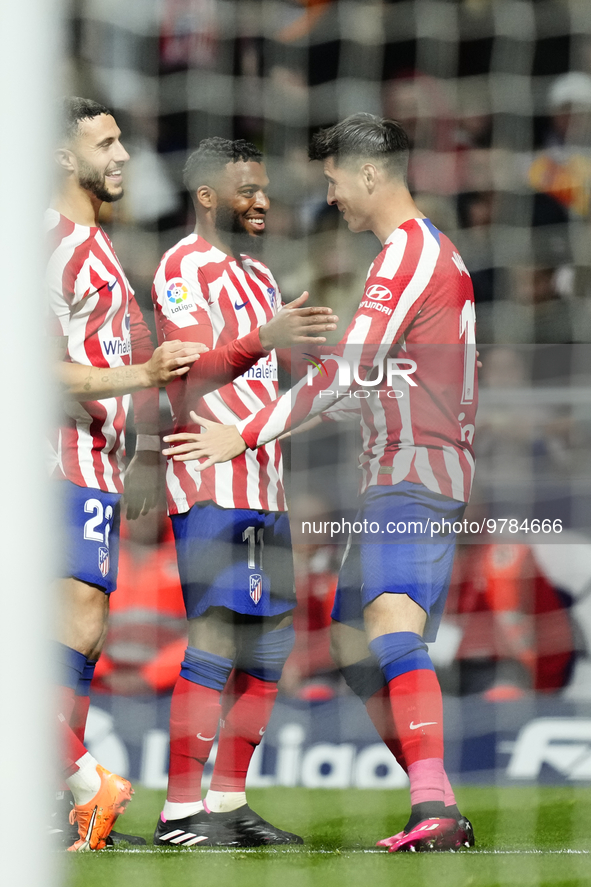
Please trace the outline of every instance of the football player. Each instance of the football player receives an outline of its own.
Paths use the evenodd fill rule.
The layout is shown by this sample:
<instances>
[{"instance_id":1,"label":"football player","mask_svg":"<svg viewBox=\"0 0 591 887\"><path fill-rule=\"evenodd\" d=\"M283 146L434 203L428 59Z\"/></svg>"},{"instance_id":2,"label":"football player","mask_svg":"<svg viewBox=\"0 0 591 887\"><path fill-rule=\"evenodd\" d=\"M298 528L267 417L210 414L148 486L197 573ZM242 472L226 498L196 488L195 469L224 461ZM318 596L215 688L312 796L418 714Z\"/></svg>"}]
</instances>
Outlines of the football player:
<instances>
[{"instance_id":1,"label":"football player","mask_svg":"<svg viewBox=\"0 0 591 887\"><path fill-rule=\"evenodd\" d=\"M245 782L250 759L265 733L282 669L293 644L294 579L289 525L282 479L282 455L276 440L201 473L196 464L167 461L167 494L189 627L189 642L172 698L170 722L170 760L167 798L155 831L154 844L176 847L238 846L301 843L302 839L263 820L246 803ZM335 330L336 318L328 308L306 307L307 292L283 308L278 286L267 266L255 257L266 227L268 179L260 150L248 142L207 138L187 160L183 178L195 205L197 228L165 254L155 275L153 294L159 338L204 343L210 350L201 358L199 374L192 371L168 389L177 434L197 429L188 414L195 408L214 421L238 422L262 406L274 405L278 396L276 351L294 344L326 342L324 332ZM201 776L222 719L213 778L205 800L201 794Z\"/></svg>"},{"instance_id":2,"label":"football player","mask_svg":"<svg viewBox=\"0 0 591 887\"><path fill-rule=\"evenodd\" d=\"M63 774L69 791L60 794L61 805L52 828L74 851L100 849L113 840L112 826L132 795L130 782L102 768L83 745L92 675L106 635L110 592L116 587L120 500L123 492L125 420L131 393L135 394L139 450L129 469L129 480L136 476L136 491L131 506L133 511L152 505L137 482L158 460L158 387L187 373L205 347L197 343L169 342L154 351L150 335L110 240L97 221L102 202L118 201L123 195L123 169L129 157L120 140L120 131L110 110L93 101L74 96L64 101L59 142L55 155L58 166L56 189L46 220L48 251L47 281L51 336L54 341L61 398L60 417L51 439L52 476L59 481L58 497L63 507L64 540L62 569L58 592L59 611L56 646L61 686L57 704Z\"/></svg>"},{"instance_id":3,"label":"football player","mask_svg":"<svg viewBox=\"0 0 591 887\"><path fill-rule=\"evenodd\" d=\"M390 851L452 849L473 843L472 826L460 813L443 766L443 718L441 693L426 643L435 639L449 584L457 528L470 494L474 468L472 444L477 397L474 300L470 276L454 245L419 210L407 188L408 138L397 122L359 113L318 134L312 140L309 158L323 162L330 204L338 207L352 232L373 231L383 248L370 268L360 305L340 345L324 358L323 372L300 382L290 392L239 421L218 425L202 412L192 418L202 426L202 432L170 436L166 454L175 461L198 460L197 470L207 472L227 460L254 452L298 424L325 411L333 402L338 409L358 393L363 444L360 463L363 473L358 521L364 530L353 539L342 567L333 613L333 653L348 684L363 700L380 734L410 777L411 815L401 832L377 843Z\"/></svg>"}]
</instances>

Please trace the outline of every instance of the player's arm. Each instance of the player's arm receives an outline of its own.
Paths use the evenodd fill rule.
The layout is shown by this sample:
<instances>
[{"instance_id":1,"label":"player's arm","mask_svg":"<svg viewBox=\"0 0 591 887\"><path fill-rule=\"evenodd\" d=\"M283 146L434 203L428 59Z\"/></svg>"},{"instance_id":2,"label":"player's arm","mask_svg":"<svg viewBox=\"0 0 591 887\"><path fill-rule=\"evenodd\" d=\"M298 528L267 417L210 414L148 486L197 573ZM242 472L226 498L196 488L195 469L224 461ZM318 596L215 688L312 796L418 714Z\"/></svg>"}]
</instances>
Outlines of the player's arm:
<instances>
[{"instance_id":1,"label":"player's arm","mask_svg":"<svg viewBox=\"0 0 591 887\"><path fill-rule=\"evenodd\" d=\"M309 364L306 358L311 355L301 353L301 349L293 350L293 345L304 345L311 349L316 345L323 345L326 341L326 337L318 334L334 331L338 318L329 307L317 307L307 306L302 309L303 302L307 301L309 294L306 290L299 298L287 304L283 303L277 284L273 279L274 286L278 297L278 316L272 320L272 324L278 323L284 318L291 317L290 323L294 325L288 341L276 339L273 345L279 365L294 379L300 379L306 372ZM296 323L301 324L300 328L296 329Z\"/></svg>"},{"instance_id":2,"label":"player's arm","mask_svg":"<svg viewBox=\"0 0 591 887\"><path fill-rule=\"evenodd\" d=\"M282 308L270 321L242 337L223 346L214 348L204 356L200 365L187 375L187 396L193 400L229 383L252 367L258 360L266 356L270 351L298 344L319 344L325 342L326 338L318 334L334 330L338 319L327 307L302 307L309 296L306 291L297 299ZM188 327L181 331L183 335L203 336L203 320L198 327Z\"/></svg>"},{"instance_id":3,"label":"player's arm","mask_svg":"<svg viewBox=\"0 0 591 887\"><path fill-rule=\"evenodd\" d=\"M83 300L87 288L89 269L86 261L81 268L70 268L58 248L52 255L47 269L48 331L51 339L56 341L53 347L57 380L63 396L67 399L81 401L99 400L119 396L155 386L159 387L180 376L186 374L203 349L180 342L170 342L164 347L149 352L143 361L136 361L135 365L116 367L99 367L73 362L68 352L70 320L75 302ZM131 295L131 302L136 302Z\"/></svg>"},{"instance_id":4,"label":"player's arm","mask_svg":"<svg viewBox=\"0 0 591 887\"><path fill-rule=\"evenodd\" d=\"M191 419L206 431L199 433L184 432L165 436L164 441L172 445L163 450L164 455L171 456L177 461L206 460L197 467L200 471L218 462L227 461L241 454L248 448L254 449L284 434L307 420L312 419L345 396L349 389L338 385L338 362L334 360L325 360L322 373L316 371L310 380L306 377L278 399L235 425L224 425L207 420L191 412ZM361 354L360 364L370 369L380 346L366 343L379 341L385 336L383 314L378 314L372 327L372 318L366 315L360 308L354 317L342 341L335 351L336 356L347 361Z\"/></svg>"},{"instance_id":5,"label":"player's arm","mask_svg":"<svg viewBox=\"0 0 591 887\"><path fill-rule=\"evenodd\" d=\"M390 266L399 269L393 278L380 278L378 267L368 279L360 305L334 355L350 364L351 358L358 361L361 372L368 373L374 366L384 360L392 344L398 340L415 318L425 298L425 290L430 280L435 257L431 243L424 253L423 244L414 237L410 244L405 233L401 232L396 242L392 242L388 256ZM318 370L311 379L304 378L280 398L233 426L225 426L195 418L206 430L200 434L170 435L163 439L171 444L164 452L178 461L201 460L199 470L240 455L247 448L255 449L269 442L307 419L319 414L346 394L349 389L339 384L337 360L326 360L321 374ZM420 264L425 253L427 260Z\"/></svg>"},{"instance_id":6,"label":"player's arm","mask_svg":"<svg viewBox=\"0 0 591 887\"><path fill-rule=\"evenodd\" d=\"M204 361L197 370L196 365L181 379L174 384L183 388L183 395L188 403L194 402L202 396L227 384L247 370L267 353L261 344L258 329L242 337L217 348L213 348L213 331L209 311L207 283L198 271L196 283L176 276L167 277L159 268L155 278L152 293L159 342L178 340L188 343L200 343L210 349L203 355ZM184 289L186 293L186 308L181 312L175 311L167 296L173 286Z\"/></svg>"},{"instance_id":7,"label":"player's arm","mask_svg":"<svg viewBox=\"0 0 591 887\"><path fill-rule=\"evenodd\" d=\"M153 387L163 387L173 380L187 373L193 364L205 349L201 344L176 341L166 342L154 351L151 358L145 363L127 366L102 368L75 363L65 360L67 352L67 338L60 337L55 346L56 372L62 395L71 400L84 401L100 400L115 397Z\"/></svg>"},{"instance_id":8,"label":"player's arm","mask_svg":"<svg viewBox=\"0 0 591 887\"><path fill-rule=\"evenodd\" d=\"M316 416L304 422L295 428L287 431L280 435L278 439L282 440L298 434L309 432L322 424L322 416Z\"/></svg>"},{"instance_id":9,"label":"player's arm","mask_svg":"<svg viewBox=\"0 0 591 887\"><path fill-rule=\"evenodd\" d=\"M337 401L317 415L304 421L298 425L280 435L278 439L282 440L291 436L308 432L322 425L337 422L341 423L344 422L359 421L361 410L361 401L358 399L352 399L349 403L344 399Z\"/></svg>"},{"instance_id":10,"label":"player's arm","mask_svg":"<svg viewBox=\"0 0 591 887\"><path fill-rule=\"evenodd\" d=\"M159 298L156 284L153 295L156 306L156 316L161 338L166 340L173 337L188 341L201 341L211 349L201 357L200 365L191 369L186 378L186 398L189 403L229 383L252 367L258 360L266 356L271 350L295 344L319 344L327 340L318 333L334 330L338 319L327 307L303 307L309 293L304 294L282 309L269 321L257 329L225 345L213 349L213 335L205 295L208 286L200 281L200 290L192 290L194 309L188 314L182 315L183 327L178 327L163 299Z\"/></svg>"},{"instance_id":11,"label":"player's arm","mask_svg":"<svg viewBox=\"0 0 591 887\"><path fill-rule=\"evenodd\" d=\"M307 345L322 344L326 342L326 338L323 333L335 330L338 318L329 307L307 306L303 304L309 299L309 294L306 290L300 297L283 306L277 314L268 322L259 328L261 344L268 351L275 349L284 349L301 344Z\"/></svg>"}]
</instances>

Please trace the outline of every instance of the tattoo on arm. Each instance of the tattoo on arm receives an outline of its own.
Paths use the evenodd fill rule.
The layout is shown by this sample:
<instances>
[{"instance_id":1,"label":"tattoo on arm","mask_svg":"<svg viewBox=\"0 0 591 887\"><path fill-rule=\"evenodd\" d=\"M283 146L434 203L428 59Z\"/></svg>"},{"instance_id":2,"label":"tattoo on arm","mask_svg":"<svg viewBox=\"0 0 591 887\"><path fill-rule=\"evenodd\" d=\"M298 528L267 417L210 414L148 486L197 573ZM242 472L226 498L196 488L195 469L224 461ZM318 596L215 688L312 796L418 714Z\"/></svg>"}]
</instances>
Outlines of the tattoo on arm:
<instances>
[{"instance_id":1,"label":"tattoo on arm","mask_svg":"<svg viewBox=\"0 0 591 887\"><path fill-rule=\"evenodd\" d=\"M139 365L134 366L128 365L114 368L89 366L85 368L81 378L73 373L71 382L67 365L65 365L65 384L67 388L71 384L70 395L83 400L102 400L107 398L121 396L131 389L132 393L136 389L143 387ZM79 372L84 368L80 367Z\"/></svg>"}]
</instances>

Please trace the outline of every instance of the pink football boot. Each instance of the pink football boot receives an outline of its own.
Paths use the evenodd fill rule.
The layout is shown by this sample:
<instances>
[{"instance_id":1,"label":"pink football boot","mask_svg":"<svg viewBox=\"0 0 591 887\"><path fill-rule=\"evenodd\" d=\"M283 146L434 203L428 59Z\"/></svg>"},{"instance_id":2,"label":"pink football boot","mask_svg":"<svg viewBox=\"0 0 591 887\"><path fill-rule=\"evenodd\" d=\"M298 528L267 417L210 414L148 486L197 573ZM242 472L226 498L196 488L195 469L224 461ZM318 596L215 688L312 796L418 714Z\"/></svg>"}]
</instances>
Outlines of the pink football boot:
<instances>
[{"instance_id":1,"label":"pink football boot","mask_svg":"<svg viewBox=\"0 0 591 887\"><path fill-rule=\"evenodd\" d=\"M387 847L389 852L422 852L443 851L447 850L454 851L459 849L463 846L470 846L470 838L462 824L455 819L447 818L430 818L421 821L406 833L402 831L396 835L378 842L376 846Z\"/></svg>"}]
</instances>

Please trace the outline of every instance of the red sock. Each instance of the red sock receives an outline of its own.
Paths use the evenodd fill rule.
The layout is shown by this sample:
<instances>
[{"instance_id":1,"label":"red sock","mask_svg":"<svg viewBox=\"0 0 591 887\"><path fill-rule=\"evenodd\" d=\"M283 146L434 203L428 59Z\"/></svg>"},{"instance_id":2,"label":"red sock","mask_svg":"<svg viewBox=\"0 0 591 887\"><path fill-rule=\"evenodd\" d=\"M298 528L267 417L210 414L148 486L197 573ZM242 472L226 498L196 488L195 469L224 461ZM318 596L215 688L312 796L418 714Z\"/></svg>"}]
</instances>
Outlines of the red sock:
<instances>
[{"instance_id":1,"label":"red sock","mask_svg":"<svg viewBox=\"0 0 591 887\"><path fill-rule=\"evenodd\" d=\"M195 802L201 799L201 782L204 766L209 756L217 731L221 709L219 691L189 681L179 675L174 689L171 703L170 726L170 759L167 798L168 801L179 803Z\"/></svg>"},{"instance_id":2,"label":"red sock","mask_svg":"<svg viewBox=\"0 0 591 887\"><path fill-rule=\"evenodd\" d=\"M58 715L58 739L61 755L62 778L66 779L73 775L79 768L76 762L87 753L87 750L67 723L62 719L64 715Z\"/></svg>"},{"instance_id":3,"label":"red sock","mask_svg":"<svg viewBox=\"0 0 591 887\"><path fill-rule=\"evenodd\" d=\"M388 687L393 722L409 775L412 805L430 801L445 802L445 783L443 765L443 711L440 687L434 671L427 669L417 669L395 677L389 682Z\"/></svg>"},{"instance_id":4,"label":"red sock","mask_svg":"<svg viewBox=\"0 0 591 887\"><path fill-rule=\"evenodd\" d=\"M75 691L69 687L65 686L58 686L56 691L57 707L58 708L57 713L61 721L69 725L76 701Z\"/></svg>"},{"instance_id":5,"label":"red sock","mask_svg":"<svg viewBox=\"0 0 591 887\"><path fill-rule=\"evenodd\" d=\"M58 730L57 739L62 773L64 780L72 775L78 768L76 763L87 751L80 739L72 729L69 724L75 705L76 696L73 689L63 686L58 686L57 693L58 712L57 710Z\"/></svg>"},{"instance_id":6,"label":"red sock","mask_svg":"<svg viewBox=\"0 0 591 887\"><path fill-rule=\"evenodd\" d=\"M366 709L379 735L404 771L408 773L408 771L401 744L397 736L391 709L388 686L384 686L366 701ZM455 796L447 775L444 772L444 783L445 805L451 806L456 804Z\"/></svg>"},{"instance_id":7,"label":"red sock","mask_svg":"<svg viewBox=\"0 0 591 887\"><path fill-rule=\"evenodd\" d=\"M405 772L408 771L401 744L398 738L392 715L388 686L386 685L366 700L366 709L379 735Z\"/></svg>"},{"instance_id":8,"label":"red sock","mask_svg":"<svg viewBox=\"0 0 591 887\"><path fill-rule=\"evenodd\" d=\"M243 671L233 672L233 679L228 684L223 694L223 714L217 755L210 787L212 791L233 792L244 792L248 768L255 749L261 741L270 717L277 693L277 684L261 680Z\"/></svg>"},{"instance_id":9,"label":"red sock","mask_svg":"<svg viewBox=\"0 0 591 887\"><path fill-rule=\"evenodd\" d=\"M90 697L76 695L74 701L72 713L70 717L70 726L80 741L83 743L90 704Z\"/></svg>"}]
</instances>

